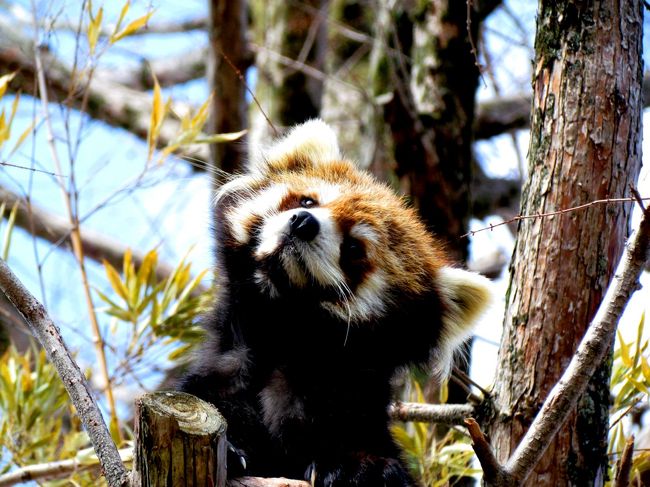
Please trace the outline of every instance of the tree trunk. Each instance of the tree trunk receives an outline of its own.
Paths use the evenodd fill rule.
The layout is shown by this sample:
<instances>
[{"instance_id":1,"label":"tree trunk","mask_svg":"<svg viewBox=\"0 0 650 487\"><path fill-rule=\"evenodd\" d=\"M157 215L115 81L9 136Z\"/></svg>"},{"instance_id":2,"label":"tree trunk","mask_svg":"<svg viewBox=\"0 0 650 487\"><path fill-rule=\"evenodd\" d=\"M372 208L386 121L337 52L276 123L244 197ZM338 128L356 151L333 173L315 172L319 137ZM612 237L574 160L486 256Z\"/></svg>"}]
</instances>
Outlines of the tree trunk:
<instances>
[{"instance_id":1,"label":"tree trunk","mask_svg":"<svg viewBox=\"0 0 650 487\"><path fill-rule=\"evenodd\" d=\"M208 80L212 95L208 128L210 133L225 133L241 131L248 126L248 122L245 81L241 78L245 77L248 64L248 56L246 40L247 23L246 0L209 0L210 9L209 40L210 49L208 67ZM245 154L241 142L214 144L210 147L210 166L231 173L241 169ZM215 170L213 180L216 187L222 181Z\"/></svg>"},{"instance_id":2,"label":"tree trunk","mask_svg":"<svg viewBox=\"0 0 650 487\"><path fill-rule=\"evenodd\" d=\"M134 487L183 487L226 487L226 422L214 406L191 395L178 392L156 392L147 394L136 401L135 437L133 483Z\"/></svg>"},{"instance_id":3,"label":"tree trunk","mask_svg":"<svg viewBox=\"0 0 650 487\"><path fill-rule=\"evenodd\" d=\"M286 0L256 0L252 2L256 41L259 46L256 62L258 69L258 77L256 95L266 115L278 129L300 123L320 115L323 87L323 80L306 75L298 66L305 65L322 73L325 68L325 55L327 44L327 28L328 0L309 0L298 2ZM255 142L264 141L274 133L265 117L255 107L254 124L254 134Z\"/></svg>"},{"instance_id":4,"label":"tree trunk","mask_svg":"<svg viewBox=\"0 0 650 487\"><path fill-rule=\"evenodd\" d=\"M473 48L477 41L479 23L498 2L481 12L469 7L466 3L452 0L429 0L410 7L396 16L391 39L395 48L408 55L394 60L391 68L397 83L394 99L386 105L385 113L392 130L397 173L404 193L410 195L429 228L445 242L449 251L457 261L462 262L467 258L467 240L458 238L466 232L469 216L469 190L472 154L471 149L476 89L479 77L478 60Z\"/></svg>"},{"instance_id":5,"label":"tree trunk","mask_svg":"<svg viewBox=\"0 0 650 487\"><path fill-rule=\"evenodd\" d=\"M541 1L538 15L528 178L522 197L521 214L534 214L573 207L598 199L628 196L629 184L635 184L641 164L641 56L642 2L587 1ZM552 217L521 221L512 263L502 343L500 347L494 400L496 413L488 426L492 443L501 462L509 457L548 393L566 367L608 287L628 233L631 204L600 205ZM609 397L609 365L597 371L574 413L549 447L526 485L602 485L607 473L606 449Z\"/></svg>"}]
</instances>

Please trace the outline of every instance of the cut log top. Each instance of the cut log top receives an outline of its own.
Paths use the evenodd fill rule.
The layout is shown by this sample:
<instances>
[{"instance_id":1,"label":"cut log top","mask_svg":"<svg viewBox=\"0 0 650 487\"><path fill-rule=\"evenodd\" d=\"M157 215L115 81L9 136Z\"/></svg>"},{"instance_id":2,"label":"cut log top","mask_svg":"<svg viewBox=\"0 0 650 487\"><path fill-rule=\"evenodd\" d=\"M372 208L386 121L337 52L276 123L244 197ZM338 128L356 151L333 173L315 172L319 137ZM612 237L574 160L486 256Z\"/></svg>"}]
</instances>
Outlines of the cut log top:
<instances>
[{"instance_id":1,"label":"cut log top","mask_svg":"<svg viewBox=\"0 0 650 487\"><path fill-rule=\"evenodd\" d=\"M226 432L226 421L213 405L187 393L173 391L162 391L144 395L138 402L139 408L146 408L148 413L175 420L181 431L193 435L213 435L220 436Z\"/></svg>"}]
</instances>

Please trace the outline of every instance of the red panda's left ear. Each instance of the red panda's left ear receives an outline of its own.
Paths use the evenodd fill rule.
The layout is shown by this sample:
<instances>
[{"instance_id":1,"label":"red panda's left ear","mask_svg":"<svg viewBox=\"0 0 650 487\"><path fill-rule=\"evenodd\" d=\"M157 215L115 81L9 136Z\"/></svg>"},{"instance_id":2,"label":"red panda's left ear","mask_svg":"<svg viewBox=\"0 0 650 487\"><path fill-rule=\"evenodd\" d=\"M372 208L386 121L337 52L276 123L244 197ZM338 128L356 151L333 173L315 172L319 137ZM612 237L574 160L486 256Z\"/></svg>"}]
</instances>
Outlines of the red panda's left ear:
<instances>
[{"instance_id":1,"label":"red panda's left ear","mask_svg":"<svg viewBox=\"0 0 650 487\"><path fill-rule=\"evenodd\" d=\"M341 155L336 135L330 126L319 119L313 119L291 129L287 135L272 144L268 149L264 151L261 157L253 162L252 171L264 173L268 171L287 171L305 169L316 164L332 162L340 159Z\"/></svg>"},{"instance_id":2,"label":"red panda's left ear","mask_svg":"<svg viewBox=\"0 0 650 487\"><path fill-rule=\"evenodd\" d=\"M493 301L492 283L486 278L479 274L452 267L444 267L439 270L438 285L444 308L442 319L442 327L438 349L439 359L436 366L440 375L448 375L454 351L472 334L472 330L477 320L486 310Z\"/></svg>"}]
</instances>

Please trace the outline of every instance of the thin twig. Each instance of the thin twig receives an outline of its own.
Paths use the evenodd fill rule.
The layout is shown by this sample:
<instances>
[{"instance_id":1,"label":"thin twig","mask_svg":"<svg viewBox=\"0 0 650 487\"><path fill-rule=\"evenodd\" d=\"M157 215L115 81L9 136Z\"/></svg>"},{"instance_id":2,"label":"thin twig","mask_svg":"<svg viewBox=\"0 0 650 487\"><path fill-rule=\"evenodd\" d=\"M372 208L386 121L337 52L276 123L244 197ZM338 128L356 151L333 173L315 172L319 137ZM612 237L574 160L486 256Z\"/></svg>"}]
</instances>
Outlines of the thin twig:
<instances>
[{"instance_id":1,"label":"thin twig","mask_svg":"<svg viewBox=\"0 0 650 487\"><path fill-rule=\"evenodd\" d=\"M77 216L73 210L71 196L67 191L65 181L59 176L59 184L63 197L72 230L70 237L74 254L77 260L81 275L84 294L88 310L98 361L99 370L105 382L104 392L106 396L111 416L111 423L117 426L117 411L110 380L103 342L93 302L85 265L83 245L79 228L79 222ZM49 148L52 160L59 175L63 173L56 146L54 132L50 115L47 86L38 41L34 39L34 51L38 86L41 102L41 106L47 134L47 144ZM121 436L120 428L116 426L115 431ZM34 21L36 25L36 10L34 6ZM34 35L37 36L37 28Z\"/></svg>"},{"instance_id":2,"label":"thin twig","mask_svg":"<svg viewBox=\"0 0 650 487\"><path fill-rule=\"evenodd\" d=\"M0 165L10 167L22 169L33 172L36 172L46 174L51 176L60 177L65 177L65 175L60 175L52 172L21 165L14 164L7 162L0 162Z\"/></svg>"},{"instance_id":3,"label":"thin twig","mask_svg":"<svg viewBox=\"0 0 650 487\"><path fill-rule=\"evenodd\" d=\"M460 236L459 238L465 238L487 230L492 230L497 227L522 220L548 217L555 216L574 211L586 209L590 207L602 204L623 203L638 201L633 197L625 197L623 198L609 198L596 200L580 205L573 207L550 212L533 214L531 215L518 215L506 221L495 224L490 224L489 226L474 230ZM641 198L642 201L649 201L650 197Z\"/></svg>"},{"instance_id":4,"label":"thin twig","mask_svg":"<svg viewBox=\"0 0 650 487\"><path fill-rule=\"evenodd\" d=\"M225 53L220 48L219 53L229 65L238 77L243 84L245 88L251 96L257 106L273 131L275 136L279 136L279 133L275 126L271 121L266 113L262 107L259 101L249 86L240 70L235 65Z\"/></svg>"},{"instance_id":5,"label":"thin twig","mask_svg":"<svg viewBox=\"0 0 650 487\"><path fill-rule=\"evenodd\" d=\"M596 369L601 365L614 338L618 322L631 296L639 288L639 277L644 267L650 246L650 210L646 209L638 229L628 242L625 252L618 265L615 275L595 316L589 326L580 345L558 383L554 386L527 432L505 467L506 473L520 482L524 482L546 450L552 439L574 408L580 396L585 390Z\"/></svg>"},{"instance_id":6,"label":"thin twig","mask_svg":"<svg viewBox=\"0 0 650 487\"><path fill-rule=\"evenodd\" d=\"M126 485L128 476L119 454L93 396L85 377L73 359L61 336L58 328L47 314L42 304L35 299L17 278L2 259L0 259L0 288L24 318L35 336L44 348L49 359L56 368L96 452L102 467L103 472L110 486L115 487Z\"/></svg>"}]
</instances>

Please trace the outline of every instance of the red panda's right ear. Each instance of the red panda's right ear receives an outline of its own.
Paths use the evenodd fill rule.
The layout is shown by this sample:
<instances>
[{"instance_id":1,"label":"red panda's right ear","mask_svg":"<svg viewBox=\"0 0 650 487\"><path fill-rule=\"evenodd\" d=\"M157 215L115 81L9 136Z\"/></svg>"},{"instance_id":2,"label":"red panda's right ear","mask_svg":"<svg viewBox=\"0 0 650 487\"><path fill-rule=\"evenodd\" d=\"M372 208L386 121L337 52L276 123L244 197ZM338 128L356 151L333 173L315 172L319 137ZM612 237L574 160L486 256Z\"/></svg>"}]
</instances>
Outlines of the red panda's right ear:
<instances>
[{"instance_id":1,"label":"red panda's right ear","mask_svg":"<svg viewBox=\"0 0 650 487\"><path fill-rule=\"evenodd\" d=\"M317 164L332 162L340 159L341 155L336 135L330 126L319 119L313 119L291 129L287 135L276 141L258 157L253 160L250 169L252 173L261 173L305 170Z\"/></svg>"}]
</instances>

